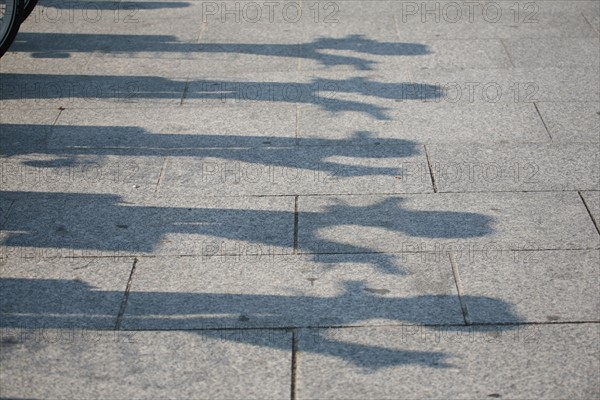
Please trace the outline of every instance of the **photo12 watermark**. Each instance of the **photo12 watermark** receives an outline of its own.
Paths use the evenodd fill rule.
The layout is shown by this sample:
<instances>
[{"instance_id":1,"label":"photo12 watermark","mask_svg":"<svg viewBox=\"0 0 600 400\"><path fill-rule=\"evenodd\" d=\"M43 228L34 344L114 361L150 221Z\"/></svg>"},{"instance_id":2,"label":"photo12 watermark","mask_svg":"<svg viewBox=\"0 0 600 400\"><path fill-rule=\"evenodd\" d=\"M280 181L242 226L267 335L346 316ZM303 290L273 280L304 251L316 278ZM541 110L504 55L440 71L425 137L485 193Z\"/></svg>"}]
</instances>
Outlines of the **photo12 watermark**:
<instances>
[{"instance_id":1,"label":"photo12 watermark","mask_svg":"<svg viewBox=\"0 0 600 400\"><path fill-rule=\"evenodd\" d=\"M28 82L14 83L2 81L0 84L0 100L14 100L22 102L73 102L78 98L90 103L102 101L123 102L135 102L138 100L136 96L141 93L140 82L135 81L127 82L120 84L105 84L91 80L55 80L43 82Z\"/></svg>"},{"instance_id":2,"label":"photo12 watermark","mask_svg":"<svg viewBox=\"0 0 600 400\"><path fill-rule=\"evenodd\" d=\"M61 24L74 23L98 23L103 22L117 24L132 24L140 22L139 7L136 2L105 1L60 1L50 0L39 4L32 12L28 20L37 23Z\"/></svg>"},{"instance_id":3,"label":"photo12 watermark","mask_svg":"<svg viewBox=\"0 0 600 400\"><path fill-rule=\"evenodd\" d=\"M251 82L215 82L202 82L198 91L193 93L187 94L195 96L203 102L219 101L223 103L254 102L264 101L293 103L298 102L318 104L319 103L335 101L335 96L339 89L338 85L334 82L300 83Z\"/></svg>"},{"instance_id":4,"label":"photo12 watermark","mask_svg":"<svg viewBox=\"0 0 600 400\"><path fill-rule=\"evenodd\" d=\"M122 162L83 162L73 165L61 165L58 159L56 167L50 167L30 165L26 163L0 162L0 183L7 184L17 184L62 183L97 183L101 182L110 183L136 183L138 175L141 170L140 166L134 161Z\"/></svg>"},{"instance_id":5,"label":"photo12 watermark","mask_svg":"<svg viewBox=\"0 0 600 400\"><path fill-rule=\"evenodd\" d=\"M540 90L539 84L532 82L510 82L500 83L492 81L483 82L471 81L460 82L456 81L453 82L436 82L432 84L414 83L403 85L401 91L397 94L396 101L416 100L420 100L424 102L439 103L443 102L452 103L465 103L469 104L478 103L497 103L503 101L517 103L532 103L537 101L537 95Z\"/></svg>"},{"instance_id":6,"label":"photo12 watermark","mask_svg":"<svg viewBox=\"0 0 600 400\"><path fill-rule=\"evenodd\" d=\"M516 2L472 1L453 1L449 2L429 1L401 2L399 16L395 19L401 23L444 23L448 24L485 22L494 24L502 22L516 24L531 24L538 23L540 8L538 2Z\"/></svg>"},{"instance_id":7,"label":"photo12 watermark","mask_svg":"<svg viewBox=\"0 0 600 400\"><path fill-rule=\"evenodd\" d=\"M276 1L256 2L229 2L202 2L202 22L238 23L257 23L262 22L275 23L279 22L288 23L297 23L304 20L316 23L334 24L339 22L340 3L331 1L325 2L280 2Z\"/></svg>"}]
</instances>

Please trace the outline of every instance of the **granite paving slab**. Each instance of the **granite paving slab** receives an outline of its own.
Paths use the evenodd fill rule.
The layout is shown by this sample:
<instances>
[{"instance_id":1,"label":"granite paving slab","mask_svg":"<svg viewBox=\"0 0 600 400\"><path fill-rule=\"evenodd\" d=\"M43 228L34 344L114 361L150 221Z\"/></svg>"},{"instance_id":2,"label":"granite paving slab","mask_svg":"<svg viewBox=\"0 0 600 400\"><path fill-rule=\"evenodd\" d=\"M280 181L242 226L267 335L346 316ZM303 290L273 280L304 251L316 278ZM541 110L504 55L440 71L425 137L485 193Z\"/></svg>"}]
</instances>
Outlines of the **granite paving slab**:
<instances>
[{"instance_id":1,"label":"granite paving slab","mask_svg":"<svg viewBox=\"0 0 600 400\"><path fill-rule=\"evenodd\" d=\"M600 234L600 192L596 191L591 191L587 192L583 192L582 196L585 202L587 208Z\"/></svg>"},{"instance_id":2,"label":"granite paving slab","mask_svg":"<svg viewBox=\"0 0 600 400\"><path fill-rule=\"evenodd\" d=\"M380 145L359 146L335 145L336 140L315 140L318 146L309 145L287 148L214 149L179 151L168 157L162 172L162 179L157 191L161 194L188 196L191 192L195 196L202 195L221 196L233 193L237 195L290 195L323 194L432 193L433 189L423 148L408 141L398 140L382 140Z\"/></svg>"},{"instance_id":3,"label":"granite paving slab","mask_svg":"<svg viewBox=\"0 0 600 400\"><path fill-rule=\"evenodd\" d=\"M380 399L415 398L568 398L587 399L598 395L600 384L596 372L598 365L597 338L599 331L598 324L562 324L558 325L540 325L469 327L426 327L414 326L317 330L300 333L298 398Z\"/></svg>"},{"instance_id":4,"label":"granite paving slab","mask_svg":"<svg viewBox=\"0 0 600 400\"><path fill-rule=\"evenodd\" d=\"M370 108L363 106L363 112L359 113L341 107L328 110L318 106L308 105L301 107L299 113L299 133L300 141L328 138L333 138L351 143L377 142L389 139L401 139L423 144L434 143L460 143L541 142L549 142L549 137L537 113L533 104L493 104L489 103L469 104L453 104L442 99L423 102L417 99L427 95L421 86L417 86L398 91L397 98L380 105L375 105Z\"/></svg>"},{"instance_id":5,"label":"granite paving slab","mask_svg":"<svg viewBox=\"0 0 600 400\"><path fill-rule=\"evenodd\" d=\"M536 104L547 128L554 141L569 142L581 142L596 143L600 142L600 103L596 102L541 102Z\"/></svg>"},{"instance_id":6,"label":"granite paving slab","mask_svg":"<svg viewBox=\"0 0 600 400\"><path fill-rule=\"evenodd\" d=\"M216 241L230 249L256 244L269 246L273 252L285 254L293 249L294 223L294 197L206 197L202 198L135 195L120 196L115 194L3 191L0 196L6 200L14 200L10 215L4 225L0 243L11 249L72 249L76 251L97 251L110 256L131 254L146 255L187 255L202 254L202 249Z\"/></svg>"},{"instance_id":7,"label":"granite paving slab","mask_svg":"<svg viewBox=\"0 0 600 400\"><path fill-rule=\"evenodd\" d=\"M46 330L43 335L29 333L22 339L11 331L3 335L1 354L3 367L0 373L3 396L18 398L89 398L120 397L152 399L159 397L196 397L222 399L247 399L284 398L290 395L291 334L284 331L204 331L136 332L81 330L68 331Z\"/></svg>"},{"instance_id":8,"label":"granite paving slab","mask_svg":"<svg viewBox=\"0 0 600 400\"><path fill-rule=\"evenodd\" d=\"M217 106L205 104L201 111L188 107L158 107L140 108L135 110L106 108L65 110L54 127L48 145L54 149L75 147L108 148L122 148L141 153L146 149L167 150L220 147L291 146L296 144L296 112L295 105L271 104L268 111L260 104L223 104L219 102Z\"/></svg>"},{"instance_id":9,"label":"granite paving slab","mask_svg":"<svg viewBox=\"0 0 600 400\"><path fill-rule=\"evenodd\" d=\"M43 334L44 329L62 329L66 330L83 329L115 329L134 258L122 257L97 257L99 253L70 251L66 249L32 249L28 251L21 249L10 249L3 246L0 250L0 283L2 295L0 299L0 326L3 331L16 331L21 337L30 334ZM3 396L5 390L3 381Z\"/></svg>"},{"instance_id":10,"label":"granite paving slab","mask_svg":"<svg viewBox=\"0 0 600 400\"><path fill-rule=\"evenodd\" d=\"M576 192L524 192L520 193L455 193L394 196L301 196L298 201L298 248L305 252L335 253L397 252L406 246L414 246L422 251L434 251L460 246L466 246L476 250L492 244L504 249L522 249L524 245L541 249L597 249L600 244L598 234L585 206Z\"/></svg>"},{"instance_id":11,"label":"granite paving slab","mask_svg":"<svg viewBox=\"0 0 600 400\"><path fill-rule=\"evenodd\" d=\"M216 241L206 246L201 257L174 258L170 257L142 258L137 264L123 323L123 329L223 329L274 328L318 326L352 326L413 323L420 324L463 323L463 317L448 257L413 253L398 254L322 255L294 254L274 255L269 247L257 245L247 246L237 255L231 255L231 249ZM474 301L490 308L510 312L510 305L488 297L477 297Z\"/></svg>"},{"instance_id":12,"label":"granite paving slab","mask_svg":"<svg viewBox=\"0 0 600 400\"><path fill-rule=\"evenodd\" d=\"M532 251L513 252L502 257L496 249L489 248L486 254L477 254L471 259L464 257L456 262L459 269L470 321L474 323L512 323L522 321L543 323L548 322L560 322L599 321L600 296L598 296L600 255L599 250L581 251ZM514 311L513 315L474 302L470 299L483 296L499 299L513 306Z\"/></svg>"},{"instance_id":13,"label":"granite paving slab","mask_svg":"<svg viewBox=\"0 0 600 400\"><path fill-rule=\"evenodd\" d=\"M439 192L502 191L528 191L597 190L600 183L600 160L597 149L587 144L553 143L551 144L487 145L451 146L431 145L427 147L430 162Z\"/></svg>"}]
</instances>

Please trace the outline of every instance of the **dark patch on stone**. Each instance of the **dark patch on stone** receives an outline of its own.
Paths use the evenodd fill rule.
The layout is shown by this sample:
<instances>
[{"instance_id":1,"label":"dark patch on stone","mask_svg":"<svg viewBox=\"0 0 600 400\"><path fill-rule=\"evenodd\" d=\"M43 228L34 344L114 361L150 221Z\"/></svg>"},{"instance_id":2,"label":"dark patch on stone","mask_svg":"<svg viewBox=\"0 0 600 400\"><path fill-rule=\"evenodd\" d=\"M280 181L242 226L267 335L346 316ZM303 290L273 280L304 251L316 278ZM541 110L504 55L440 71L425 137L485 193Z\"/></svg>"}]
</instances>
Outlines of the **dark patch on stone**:
<instances>
[{"instance_id":1,"label":"dark patch on stone","mask_svg":"<svg viewBox=\"0 0 600 400\"><path fill-rule=\"evenodd\" d=\"M241 316L237 319L240 321L245 322L250 320L250 318L244 315L239 315Z\"/></svg>"},{"instance_id":2,"label":"dark patch on stone","mask_svg":"<svg viewBox=\"0 0 600 400\"><path fill-rule=\"evenodd\" d=\"M118 224L116 225L118 228L127 229L128 227L128 225L124 224Z\"/></svg>"},{"instance_id":3,"label":"dark patch on stone","mask_svg":"<svg viewBox=\"0 0 600 400\"><path fill-rule=\"evenodd\" d=\"M0 344L5 345L15 345L21 343L14 337L3 337L1 338L0 339Z\"/></svg>"},{"instance_id":4,"label":"dark patch on stone","mask_svg":"<svg viewBox=\"0 0 600 400\"><path fill-rule=\"evenodd\" d=\"M553 315L549 315L546 317L548 321L556 321L560 320L560 317L558 316Z\"/></svg>"},{"instance_id":5,"label":"dark patch on stone","mask_svg":"<svg viewBox=\"0 0 600 400\"><path fill-rule=\"evenodd\" d=\"M365 290L371 293L380 294L382 295L390 293L391 292L387 289L366 288L365 288Z\"/></svg>"}]
</instances>

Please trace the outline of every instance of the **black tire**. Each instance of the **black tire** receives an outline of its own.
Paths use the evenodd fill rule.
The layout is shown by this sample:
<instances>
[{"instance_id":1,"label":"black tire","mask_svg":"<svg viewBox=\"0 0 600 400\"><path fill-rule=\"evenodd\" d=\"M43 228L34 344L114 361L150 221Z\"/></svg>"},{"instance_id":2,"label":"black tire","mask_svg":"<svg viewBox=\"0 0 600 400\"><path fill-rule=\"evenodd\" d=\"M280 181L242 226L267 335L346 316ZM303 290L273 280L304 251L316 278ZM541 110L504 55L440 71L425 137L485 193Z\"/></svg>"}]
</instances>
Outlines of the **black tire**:
<instances>
[{"instance_id":1,"label":"black tire","mask_svg":"<svg viewBox=\"0 0 600 400\"><path fill-rule=\"evenodd\" d=\"M0 23L0 57L2 57L11 45L19 29L22 17L22 1L18 0L1 0L0 4L5 6L4 11L4 15L1 16Z\"/></svg>"},{"instance_id":2,"label":"black tire","mask_svg":"<svg viewBox=\"0 0 600 400\"><path fill-rule=\"evenodd\" d=\"M23 4L23 11L21 19L21 22L25 21L31 13L35 7L38 1L39 0L22 0Z\"/></svg>"}]
</instances>

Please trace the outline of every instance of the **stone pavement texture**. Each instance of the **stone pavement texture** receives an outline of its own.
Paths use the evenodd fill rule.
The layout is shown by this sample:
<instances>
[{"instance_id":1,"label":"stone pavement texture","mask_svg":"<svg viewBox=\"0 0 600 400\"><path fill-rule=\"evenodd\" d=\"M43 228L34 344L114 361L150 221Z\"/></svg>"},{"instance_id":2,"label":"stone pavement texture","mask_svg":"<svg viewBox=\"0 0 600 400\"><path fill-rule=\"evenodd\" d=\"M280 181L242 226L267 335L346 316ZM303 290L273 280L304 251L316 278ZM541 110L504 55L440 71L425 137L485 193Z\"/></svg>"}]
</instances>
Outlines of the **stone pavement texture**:
<instances>
[{"instance_id":1,"label":"stone pavement texture","mask_svg":"<svg viewBox=\"0 0 600 400\"><path fill-rule=\"evenodd\" d=\"M600 399L600 1L328 1L262 2L175 0L90 1L41 0L0 63L0 398L421 399L437 398Z\"/></svg>"}]
</instances>

